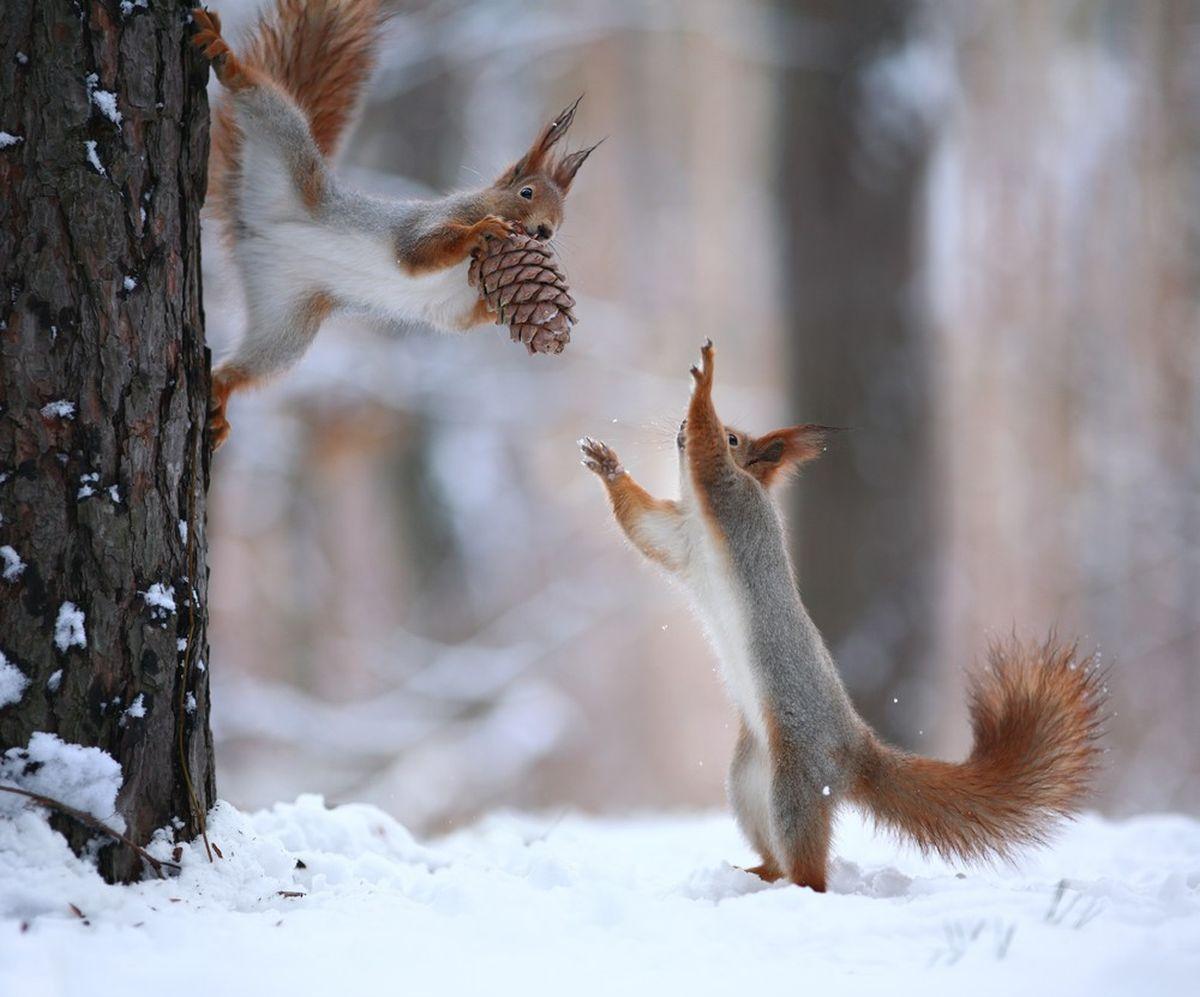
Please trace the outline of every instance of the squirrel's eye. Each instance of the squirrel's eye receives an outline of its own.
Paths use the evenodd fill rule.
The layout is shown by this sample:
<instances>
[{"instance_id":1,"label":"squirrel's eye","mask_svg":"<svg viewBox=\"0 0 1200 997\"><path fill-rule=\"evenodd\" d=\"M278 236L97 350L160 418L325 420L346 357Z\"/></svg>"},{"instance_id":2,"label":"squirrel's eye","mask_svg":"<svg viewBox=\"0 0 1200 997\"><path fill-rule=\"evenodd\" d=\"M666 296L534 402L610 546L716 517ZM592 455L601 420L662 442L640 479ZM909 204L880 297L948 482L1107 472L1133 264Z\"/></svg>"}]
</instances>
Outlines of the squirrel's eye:
<instances>
[{"instance_id":1,"label":"squirrel's eye","mask_svg":"<svg viewBox=\"0 0 1200 997\"><path fill-rule=\"evenodd\" d=\"M729 445L734 447L738 446L739 442L738 438L734 433L728 434L728 439Z\"/></svg>"},{"instance_id":2,"label":"squirrel's eye","mask_svg":"<svg viewBox=\"0 0 1200 997\"><path fill-rule=\"evenodd\" d=\"M534 192L533 188L530 186L525 186L519 192L520 196L526 199L532 199Z\"/></svg>"}]
</instances>

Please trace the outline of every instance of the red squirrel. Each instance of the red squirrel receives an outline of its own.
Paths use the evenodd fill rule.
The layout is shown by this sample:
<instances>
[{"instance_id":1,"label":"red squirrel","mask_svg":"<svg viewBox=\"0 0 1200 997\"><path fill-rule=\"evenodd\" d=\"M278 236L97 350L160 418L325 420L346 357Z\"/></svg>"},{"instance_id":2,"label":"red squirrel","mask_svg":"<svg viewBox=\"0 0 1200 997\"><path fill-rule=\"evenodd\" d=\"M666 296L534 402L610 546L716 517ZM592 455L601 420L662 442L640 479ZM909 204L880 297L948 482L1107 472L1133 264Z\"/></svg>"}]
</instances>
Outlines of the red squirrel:
<instances>
[{"instance_id":1,"label":"red squirrel","mask_svg":"<svg viewBox=\"0 0 1200 997\"><path fill-rule=\"evenodd\" d=\"M948 858L971 860L1009 856L1016 847L1041 842L1057 819L1073 814L1087 795L1097 759L1105 694L1100 670L1054 639L1035 646L1012 640L993 647L987 666L971 674L969 702L975 744L965 762L953 763L916 756L883 743L853 708L830 653L801 602L771 487L823 451L828 428L805 424L754 437L720 422L713 403L714 350L708 341L693 374L693 394L677 439L682 497L676 501L654 498L631 478L609 446L588 437L580 441L584 464L602 479L619 525L640 553L683 582L717 655L742 724L727 784L737 822L762 861L751 871L771 882L782 877L820 892L826 888L832 821L841 802L860 804L882 826Z\"/></svg>"},{"instance_id":2,"label":"red squirrel","mask_svg":"<svg viewBox=\"0 0 1200 997\"><path fill-rule=\"evenodd\" d=\"M214 370L209 423L213 446L219 446L230 431L225 409L231 393L261 381L300 359L330 311L341 308L385 314L400 320L423 320L445 330L463 330L493 321L494 316L468 278L469 257L489 240L520 231L548 241L562 224L565 198L578 171L595 146L556 157L554 150L573 122L578 100L547 125L526 152L488 187L428 201L388 201L350 191L329 170L375 61L384 17L378 0L276 0L237 55L224 40L217 13L195 8L193 44L210 60L226 94L214 113L208 195L222 219L246 293L247 329L235 351Z\"/></svg>"}]
</instances>

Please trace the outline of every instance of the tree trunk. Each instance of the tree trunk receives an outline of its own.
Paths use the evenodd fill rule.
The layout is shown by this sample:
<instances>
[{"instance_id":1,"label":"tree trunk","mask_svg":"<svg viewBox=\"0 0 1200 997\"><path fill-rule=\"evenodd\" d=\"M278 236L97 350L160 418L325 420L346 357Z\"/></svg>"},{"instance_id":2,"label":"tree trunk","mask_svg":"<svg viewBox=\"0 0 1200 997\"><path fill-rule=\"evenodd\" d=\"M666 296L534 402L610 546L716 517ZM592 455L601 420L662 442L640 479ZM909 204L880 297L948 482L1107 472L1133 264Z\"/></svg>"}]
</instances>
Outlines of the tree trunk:
<instances>
[{"instance_id":1,"label":"tree trunk","mask_svg":"<svg viewBox=\"0 0 1200 997\"><path fill-rule=\"evenodd\" d=\"M837 438L796 495L801 507L795 542L803 596L814 619L829 640L857 704L881 733L904 741L917 732L923 697L914 679L929 670L934 641L935 581L933 458L929 339L919 293L921 204L929 138L919 114L891 89L879 67L907 43L915 5L905 2L858 4L834 0L782 0L782 12L797 19L796 32L820 44L821 59L783 74L779 187L784 206L785 291L790 319L791 378L803 418L853 429Z\"/></svg>"},{"instance_id":2,"label":"tree trunk","mask_svg":"<svg viewBox=\"0 0 1200 997\"><path fill-rule=\"evenodd\" d=\"M208 145L207 70L188 45L187 4L168 0L113 2L58 0L4 0L0 21L0 149L0 545L11 550L0 585L0 652L30 680L19 701L0 710L0 750L25 745L33 731L52 731L65 741L103 748L122 765L124 780L117 804L134 842L145 843L156 829L182 820L181 835L197 834L214 792L206 658L205 413L210 389L201 304L199 227ZM100 851L101 870L112 881L138 876L139 860L121 845L108 845ZM63 823L76 849L89 833Z\"/></svg>"}]
</instances>

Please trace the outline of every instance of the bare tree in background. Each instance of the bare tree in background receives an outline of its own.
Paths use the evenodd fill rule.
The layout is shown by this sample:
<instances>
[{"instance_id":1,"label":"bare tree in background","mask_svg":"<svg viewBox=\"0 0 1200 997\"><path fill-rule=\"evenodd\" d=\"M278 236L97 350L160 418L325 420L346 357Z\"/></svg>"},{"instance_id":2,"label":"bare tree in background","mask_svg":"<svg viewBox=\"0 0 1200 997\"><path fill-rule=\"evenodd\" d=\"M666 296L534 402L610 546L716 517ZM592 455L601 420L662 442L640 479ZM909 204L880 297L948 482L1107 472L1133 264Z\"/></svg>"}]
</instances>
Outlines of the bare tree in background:
<instances>
[{"instance_id":1,"label":"bare tree in background","mask_svg":"<svg viewBox=\"0 0 1200 997\"><path fill-rule=\"evenodd\" d=\"M179 817L186 835L196 834L214 795L206 655L205 417L209 387L201 305L199 215L204 193L208 119L204 67L187 49L187 2L78 3L71 0L6 0L0 18L0 455L0 549L7 549L0 589L0 652L29 681L18 701L0 710L0 750L26 745L33 731L55 731L64 741L103 748L121 764L125 776L117 806L135 843ZM110 845L101 852L101 869L110 880L137 876L139 860L126 849ZM62 828L80 848L89 832L64 823Z\"/></svg>"},{"instance_id":2,"label":"bare tree in background","mask_svg":"<svg viewBox=\"0 0 1200 997\"><path fill-rule=\"evenodd\" d=\"M923 180L930 144L922 128L889 115L881 103L895 98L879 76L905 46L918 5L907 2L849 4L833 0L798 1L780 5L799 37L820 39L820 56L787 70L781 82L779 186L785 215L785 290L795 403L804 418L857 429L838 438L797 496L803 507L795 540L803 597L830 644L862 711L883 734L904 741L917 731L920 705L899 697L913 690L910 680L929 666L934 642L935 522L929 341L918 291Z\"/></svg>"}]
</instances>

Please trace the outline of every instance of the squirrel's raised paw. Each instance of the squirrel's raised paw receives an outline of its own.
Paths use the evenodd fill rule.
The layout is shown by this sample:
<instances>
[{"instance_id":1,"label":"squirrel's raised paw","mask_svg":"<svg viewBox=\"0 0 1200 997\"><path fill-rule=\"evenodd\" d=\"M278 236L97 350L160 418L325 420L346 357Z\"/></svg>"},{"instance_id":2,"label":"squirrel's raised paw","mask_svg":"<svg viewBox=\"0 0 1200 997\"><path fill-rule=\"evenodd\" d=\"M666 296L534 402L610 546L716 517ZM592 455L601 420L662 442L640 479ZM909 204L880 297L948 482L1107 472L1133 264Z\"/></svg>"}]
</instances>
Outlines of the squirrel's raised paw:
<instances>
[{"instance_id":1,"label":"squirrel's raised paw","mask_svg":"<svg viewBox=\"0 0 1200 997\"><path fill-rule=\"evenodd\" d=\"M706 339L701 348L701 360L699 365L693 365L690 370L696 388L711 388L713 381L713 372L715 351L711 339Z\"/></svg>"},{"instance_id":2,"label":"squirrel's raised paw","mask_svg":"<svg viewBox=\"0 0 1200 997\"><path fill-rule=\"evenodd\" d=\"M583 456L581 462L587 468L606 480L611 481L621 476L624 472L617 455L607 444L589 437L585 437L578 441Z\"/></svg>"}]
</instances>

